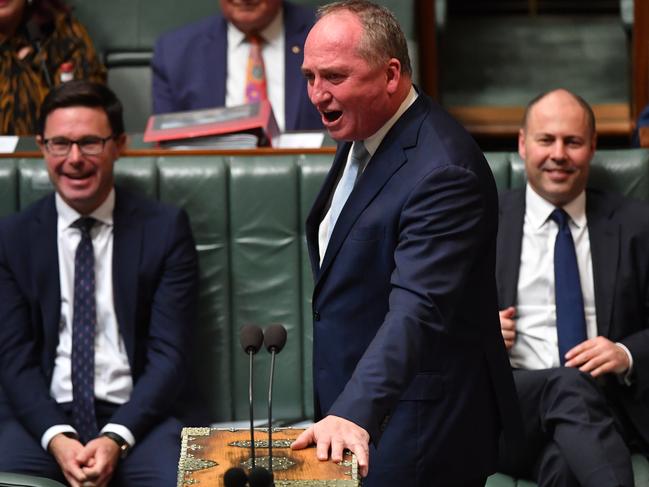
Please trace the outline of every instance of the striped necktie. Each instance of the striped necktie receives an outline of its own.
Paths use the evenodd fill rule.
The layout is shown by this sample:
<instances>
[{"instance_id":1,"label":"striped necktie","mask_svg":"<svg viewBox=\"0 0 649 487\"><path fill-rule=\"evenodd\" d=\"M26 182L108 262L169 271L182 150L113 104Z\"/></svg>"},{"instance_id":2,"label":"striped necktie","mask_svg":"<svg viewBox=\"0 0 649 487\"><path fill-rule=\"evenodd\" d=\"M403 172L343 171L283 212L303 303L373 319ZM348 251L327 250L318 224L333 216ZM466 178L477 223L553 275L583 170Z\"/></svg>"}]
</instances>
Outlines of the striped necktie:
<instances>
[{"instance_id":1,"label":"striped necktie","mask_svg":"<svg viewBox=\"0 0 649 487\"><path fill-rule=\"evenodd\" d=\"M98 430L95 412L94 392L95 362L95 331L97 321L95 287L94 256L92 240L90 232L96 220L89 217L83 217L74 222L72 226L79 229L81 233L81 239L76 249L75 258L71 365L71 374L73 394L73 417L80 439L84 443L97 436Z\"/></svg>"}]
</instances>

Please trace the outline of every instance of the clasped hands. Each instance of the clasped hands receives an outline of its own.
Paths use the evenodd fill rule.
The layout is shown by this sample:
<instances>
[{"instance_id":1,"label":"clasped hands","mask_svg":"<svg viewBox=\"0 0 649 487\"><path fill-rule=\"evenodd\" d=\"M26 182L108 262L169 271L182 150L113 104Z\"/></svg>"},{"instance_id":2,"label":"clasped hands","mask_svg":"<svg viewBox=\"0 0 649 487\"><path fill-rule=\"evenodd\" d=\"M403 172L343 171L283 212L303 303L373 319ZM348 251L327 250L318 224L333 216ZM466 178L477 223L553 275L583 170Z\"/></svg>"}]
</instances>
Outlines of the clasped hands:
<instances>
[{"instance_id":1,"label":"clasped hands","mask_svg":"<svg viewBox=\"0 0 649 487\"><path fill-rule=\"evenodd\" d=\"M579 368L581 372L590 373L594 378L608 373L621 374L627 371L630 366L628 354L619 346L602 335L586 340L568 351L565 356L565 366ZM501 331L508 351L513 345L516 338L515 307L510 307L500 311L500 317Z\"/></svg>"},{"instance_id":2,"label":"clasped hands","mask_svg":"<svg viewBox=\"0 0 649 487\"><path fill-rule=\"evenodd\" d=\"M49 450L56 460L71 487L104 487L108 485L119 459L120 453L119 447L112 439L101 436L90 441L84 446L78 439L69 438L62 434L58 434L50 441Z\"/></svg>"},{"instance_id":3,"label":"clasped hands","mask_svg":"<svg viewBox=\"0 0 649 487\"><path fill-rule=\"evenodd\" d=\"M369 465L369 434L365 429L348 420L337 416L330 415L311 426L298 436L291 446L292 449L296 450L305 448L312 444L316 443L316 456L321 461L326 461L330 455L332 462L341 462L343 458L343 453L345 449L352 451L356 456L361 476L367 476Z\"/></svg>"}]
</instances>

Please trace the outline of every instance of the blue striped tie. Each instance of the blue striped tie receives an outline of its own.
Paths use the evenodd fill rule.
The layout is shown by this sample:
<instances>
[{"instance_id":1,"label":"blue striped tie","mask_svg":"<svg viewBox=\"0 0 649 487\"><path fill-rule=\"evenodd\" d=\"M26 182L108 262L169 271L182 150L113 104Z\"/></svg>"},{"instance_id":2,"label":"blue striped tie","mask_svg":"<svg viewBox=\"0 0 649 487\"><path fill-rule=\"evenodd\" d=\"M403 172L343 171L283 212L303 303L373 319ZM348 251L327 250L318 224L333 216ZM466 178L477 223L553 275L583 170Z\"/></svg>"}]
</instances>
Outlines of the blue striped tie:
<instances>
[{"instance_id":1,"label":"blue striped tie","mask_svg":"<svg viewBox=\"0 0 649 487\"><path fill-rule=\"evenodd\" d=\"M73 415L76 428L81 440L84 444L98 435L94 398L95 348L94 343L97 318L96 311L94 256L93 246L90 232L96 220L89 217L83 217L74 222L72 226L79 229L81 233L81 239L76 250L75 259L73 320L72 331L71 373L73 394Z\"/></svg>"},{"instance_id":2,"label":"blue striped tie","mask_svg":"<svg viewBox=\"0 0 649 487\"><path fill-rule=\"evenodd\" d=\"M349 161L345 168L334 193L331 204L329 222L326 241L328 243L338 218L355 184L362 166L369 156L369 154L362 141L357 141L353 143L351 151L351 156Z\"/></svg>"},{"instance_id":3,"label":"blue striped tie","mask_svg":"<svg viewBox=\"0 0 649 487\"><path fill-rule=\"evenodd\" d=\"M556 222L559 228L555 242L554 256L555 289L556 321L560 361L562 366L565 362L565 354L573 347L586 340L586 328L584 307L575 248L568 222L569 217L563 209L555 209L549 217Z\"/></svg>"}]
</instances>

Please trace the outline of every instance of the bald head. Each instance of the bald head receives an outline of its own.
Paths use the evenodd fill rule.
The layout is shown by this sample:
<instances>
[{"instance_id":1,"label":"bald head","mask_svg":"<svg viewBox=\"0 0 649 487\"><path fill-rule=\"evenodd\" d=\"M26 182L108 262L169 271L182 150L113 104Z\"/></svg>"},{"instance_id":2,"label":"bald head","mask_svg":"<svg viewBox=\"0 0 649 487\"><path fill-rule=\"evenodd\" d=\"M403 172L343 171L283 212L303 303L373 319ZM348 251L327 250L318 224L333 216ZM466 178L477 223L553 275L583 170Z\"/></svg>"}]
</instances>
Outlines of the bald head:
<instances>
[{"instance_id":1,"label":"bald head","mask_svg":"<svg viewBox=\"0 0 649 487\"><path fill-rule=\"evenodd\" d=\"M524 160L528 184L539 195L557 207L563 206L576 198L586 187L591 162L596 146L596 137L594 117L590 108L584 100L568 91L560 89L549 92L533 100L527 108L523 126L520 131L518 143L520 156Z\"/></svg>"},{"instance_id":2,"label":"bald head","mask_svg":"<svg viewBox=\"0 0 649 487\"><path fill-rule=\"evenodd\" d=\"M595 117L591 106L580 96L568 90L561 88L542 93L531 100L526 107L522 123L523 130L526 129L528 122L530 113L535 106L541 101L548 97L559 102L566 101L569 103L576 102L584 112L591 135L595 133L596 129Z\"/></svg>"}]
</instances>

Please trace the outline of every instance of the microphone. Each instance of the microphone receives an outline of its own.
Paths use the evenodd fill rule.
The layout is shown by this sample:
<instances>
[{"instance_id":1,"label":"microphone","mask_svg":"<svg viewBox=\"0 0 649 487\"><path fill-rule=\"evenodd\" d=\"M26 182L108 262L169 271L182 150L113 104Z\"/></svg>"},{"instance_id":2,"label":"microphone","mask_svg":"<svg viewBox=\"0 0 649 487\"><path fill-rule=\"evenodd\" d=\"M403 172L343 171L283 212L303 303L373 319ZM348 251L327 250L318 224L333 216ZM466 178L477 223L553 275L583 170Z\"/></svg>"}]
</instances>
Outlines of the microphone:
<instances>
[{"instance_id":1,"label":"microphone","mask_svg":"<svg viewBox=\"0 0 649 487\"><path fill-rule=\"evenodd\" d=\"M40 54L41 50L41 42L43 37L42 28L33 20L31 20L26 23L26 27L29 39L33 43L36 50L36 55ZM53 85L45 62L45 58L41 58L41 70L46 83L49 89L52 89Z\"/></svg>"},{"instance_id":2,"label":"microphone","mask_svg":"<svg viewBox=\"0 0 649 487\"><path fill-rule=\"evenodd\" d=\"M246 325L240 329L240 344L245 353L249 355L249 409L250 429L251 457L252 467L255 468L255 451L254 430L253 419L254 421L253 398L253 357L260 349L264 339L263 333L260 327L255 325Z\"/></svg>"},{"instance_id":3,"label":"microphone","mask_svg":"<svg viewBox=\"0 0 649 487\"><path fill-rule=\"evenodd\" d=\"M271 354L271 360L269 384L268 395L268 441L269 461L268 463L270 476L272 481L272 421L272 400L273 382L275 363L275 356L280 353L286 343L287 335L286 329L280 324L273 324L266 329L264 343L267 349Z\"/></svg>"},{"instance_id":4,"label":"microphone","mask_svg":"<svg viewBox=\"0 0 649 487\"><path fill-rule=\"evenodd\" d=\"M245 487L248 482L248 477L242 468L234 467L227 470L224 475L223 479L225 487Z\"/></svg>"},{"instance_id":5,"label":"microphone","mask_svg":"<svg viewBox=\"0 0 649 487\"><path fill-rule=\"evenodd\" d=\"M273 475L266 469L262 467L254 467L251 471L249 477L249 483L250 487L271 487L274 485L273 480Z\"/></svg>"}]
</instances>

